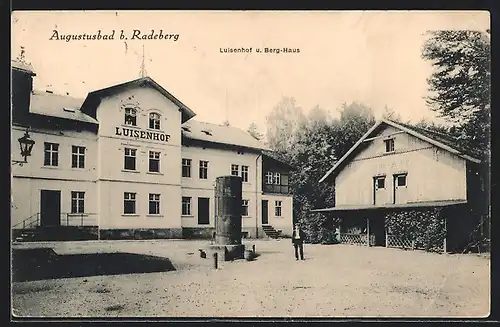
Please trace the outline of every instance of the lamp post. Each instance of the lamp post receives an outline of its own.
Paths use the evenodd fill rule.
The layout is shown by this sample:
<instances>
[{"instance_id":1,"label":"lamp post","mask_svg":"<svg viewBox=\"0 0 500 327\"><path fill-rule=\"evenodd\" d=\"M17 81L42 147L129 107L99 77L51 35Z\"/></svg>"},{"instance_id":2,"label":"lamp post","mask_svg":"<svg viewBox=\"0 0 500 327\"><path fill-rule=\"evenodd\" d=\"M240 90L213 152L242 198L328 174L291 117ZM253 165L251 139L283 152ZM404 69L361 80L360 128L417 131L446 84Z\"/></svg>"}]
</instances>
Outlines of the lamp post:
<instances>
[{"instance_id":1,"label":"lamp post","mask_svg":"<svg viewBox=\"0 0 500 327\"><path fill-rule=\"evenodd\" d=\"M35 143L35 141L30 138L28 131L28 129L27 128L25 133L22 137L18 139L20 146L21 152L21 156L25 159L22 161L16 160L12 160L12 164L18 164L21 166L25 163L27 163L27 157L31 155L31 152L33 147Z\"/></svg>"}]
</instances>

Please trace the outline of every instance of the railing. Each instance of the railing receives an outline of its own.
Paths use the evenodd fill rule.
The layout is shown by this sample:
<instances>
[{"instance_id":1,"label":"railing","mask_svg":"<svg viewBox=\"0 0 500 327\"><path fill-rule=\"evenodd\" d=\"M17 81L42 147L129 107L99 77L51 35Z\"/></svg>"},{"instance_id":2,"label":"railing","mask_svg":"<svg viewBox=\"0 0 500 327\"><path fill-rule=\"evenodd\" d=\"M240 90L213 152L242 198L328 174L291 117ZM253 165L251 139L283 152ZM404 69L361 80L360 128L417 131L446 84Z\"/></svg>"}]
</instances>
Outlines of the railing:
<instances>
[{"instance_id":1,"label":"railing","mask_svg":"<svg viewBox=\"0 0 500 327\"><path fill-rule=\"evenodd\" d=\"M367 242L367 234L361 234L345 233L341 233L339 234L340 238L340 242L343 243L361 245L368 245ZM370 235L370 245L374 245L375 243L375 239L374 235Z\"/></svg>"},{"instance_id":2,"label":"railing","mask_svg":"<svg viewBox=\"0 0 500 327\"><path fill-rule=\"evenodd\" d=\"M19 228L25 229L27 228L39 226L40 219L40 215L41 214L38 213L34 214L29 217L18 223L13 226L12 229L21 229Z\"/></svg>"},{"instance_id":3,"label":"railing","mask_svg":"<svg viewBox=\"0 0 500 327\"><path fill-rule=\"evenodd\" d=\"M415 242L396 235L391 235L387 234L386 237L386 247L390 247L408 249L416 249Z\"/></svg>"},{"instance_id":4,"label":"railing","mask_svg":"<svg viewBox=\"0 0 500 327\"><path fill-rule=\"evenodd\" d=\"M264 184L264 192L272 193L289 194L290 192L289 186L287 185L278 185L268 184Z\"/></svg>"},{"instance_id":5,"label":"railing","mask_svg":"<svg viewBox=\"0 0 500 327\"><path fill-rule=\"evenodd\" d=\"M59 226L98 226L97 213L60 213ZM20 222L12 226L12 229L23 229L32 228L36 227L41 226L41 213L36 213L27 218Z\"/></svg>"},{"instance_id":6,"label":"railing","mask_svg":"<svg viewBox=\"0 0 500 327\"><path fill-rule=\"evenodd\" d=\"M61 213L60 225L63 226L98 226L97 215L96 213Z\"/></svg>"}]
</instances>

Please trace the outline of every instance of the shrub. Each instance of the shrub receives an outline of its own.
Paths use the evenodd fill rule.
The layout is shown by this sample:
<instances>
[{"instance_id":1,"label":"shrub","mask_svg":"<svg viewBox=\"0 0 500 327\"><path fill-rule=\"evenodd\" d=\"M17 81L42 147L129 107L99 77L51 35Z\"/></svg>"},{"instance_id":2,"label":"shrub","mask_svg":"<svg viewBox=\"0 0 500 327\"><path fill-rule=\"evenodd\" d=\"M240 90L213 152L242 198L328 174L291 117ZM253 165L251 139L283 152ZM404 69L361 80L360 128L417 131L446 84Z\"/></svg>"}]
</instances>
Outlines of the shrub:
<instances>
[{"instance_id":1,"label":"shrub","mask_svg":"<svg viewBox=\"0 0 500 327\"><path fill-rule=\"evenodd\" d=\"M432 252L441 252L443 249L443 244L446 233L445 226L445 221L441 214L441 209L437 208L422 210L409 210L387 213L385 221L386 227L390 230L390 234L414 242L416 248L423 249Z\"/></svg>"},{"instance_id":2,"label":"shrub","mask_svg":"<svg viewBox=\"0 0 500 327\"><path fill-rule=\"evenodd\" d=\"M308 213L304 213L300 220L302 228L306 235L306 241L310 243L317 244L319 243L324 244L333 244L337 243L335 235L335 223L337 220L333 218L320 213L314 213L310 212Z\"/></svg>"}]
</instances>

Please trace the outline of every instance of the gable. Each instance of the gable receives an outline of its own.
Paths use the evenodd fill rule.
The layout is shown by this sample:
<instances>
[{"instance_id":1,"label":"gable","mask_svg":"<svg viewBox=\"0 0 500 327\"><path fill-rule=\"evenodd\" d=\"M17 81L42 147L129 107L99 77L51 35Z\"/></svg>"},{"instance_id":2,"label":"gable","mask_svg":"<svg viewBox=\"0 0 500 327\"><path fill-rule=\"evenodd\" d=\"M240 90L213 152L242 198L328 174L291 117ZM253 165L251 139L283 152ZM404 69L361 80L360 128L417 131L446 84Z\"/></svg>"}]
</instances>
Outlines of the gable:
<instances>
[{"instance_id":1,"label":"gable","mask_svg":"<svg viewBox=\"0 0 500 327\"><path fill-rule=\"evenodd\" d=\"M481 161L460 150L454 148L447 144L411 129L406 126L387 120L381 120L369 129L357 142L318 182L322 182L328 178L332 177L338 174L354 157L367 149L371 143L377 140L380 147L385 146L383 140L388 137L396 138L398 134L412 136L404 138L398 137L406 141L399 143L403 148L401 149L411 150L411 146L415 146L416 140L444 150L465 160L478 163ZM382 155L379 147L372 148L377 150L370 150L376 152L380 155Z\"/></svg>"},{"instance_id":2,"label":"gable","mask_svg":"<svg viewBox=\"0 0 500 327\"><path fill-rule=\"evenodd\" d=\"M81 111L96 119L97 115L97 108L102 100L121 93L131 89L150 88L155 90L165 98L175 105L181 113L181 122L183 123L194 117L196 114L188 107L170 93L149 77L144 77L142 78L112 86L89 93L82 106Z\"/></svg>"}]
</instances>

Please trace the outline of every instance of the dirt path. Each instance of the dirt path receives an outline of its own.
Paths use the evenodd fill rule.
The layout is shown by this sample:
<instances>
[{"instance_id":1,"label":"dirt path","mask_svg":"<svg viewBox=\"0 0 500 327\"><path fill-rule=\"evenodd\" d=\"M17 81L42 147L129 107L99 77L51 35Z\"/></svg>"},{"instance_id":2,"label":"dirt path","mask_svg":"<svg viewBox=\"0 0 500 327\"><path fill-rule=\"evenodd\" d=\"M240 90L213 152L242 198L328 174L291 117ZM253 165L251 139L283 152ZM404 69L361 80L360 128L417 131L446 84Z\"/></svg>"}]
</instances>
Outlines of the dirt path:
<instances>
[{"instance_id":1,"label":"dirt path","mask_svg":"<svg viewBox=\"0 0 500 327\"><path fill-rule=\"evenodd\" d=\"M151 254L169 257L179 269L173 272L90 277L13 283L13 305L18 315L25 316L93 317L104 316L132 317L137 316L191 316L244 317L287 316L302 317L306 316L351 317L367 316L468 317L486 316L489 311L490 272L488 258L471 255L441 255L415 251L343 245L305 245L306 261L295 261L289 240L253 242L261 255L253 263L241 260L223 264L219 270L212 269L210 259L200 259L195 251L207 243L180 241L111 242L72 244L57 244L55 248L59 254L76 252L117 251Z\"/></svg>"}]
</instances>

